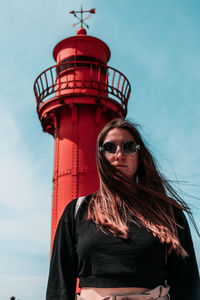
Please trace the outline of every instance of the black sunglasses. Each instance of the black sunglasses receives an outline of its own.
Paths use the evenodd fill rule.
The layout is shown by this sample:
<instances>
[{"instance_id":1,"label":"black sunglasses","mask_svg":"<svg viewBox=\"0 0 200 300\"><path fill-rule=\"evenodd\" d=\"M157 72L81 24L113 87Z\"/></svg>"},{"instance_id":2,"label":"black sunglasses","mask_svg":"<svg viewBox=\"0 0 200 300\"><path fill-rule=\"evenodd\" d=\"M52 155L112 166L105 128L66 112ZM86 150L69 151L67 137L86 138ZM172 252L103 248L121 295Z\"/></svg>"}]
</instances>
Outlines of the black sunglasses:
<instances>
[{"instance_id":1,"label":"black sunglasses","mask_svg":"<svg viewBox=\"0 0 200 300\"><path fill-rule=\"evenodd\" d=\"M140 145L138 145L133 141L124 141L121 146L121 150L123 153L127 155L131 155L136 153L139 148L140 150ZM109 156L111 156L115 154L117 150L117 145L113 142L106 142L101 148L100 146L100 151Z\"/></svg>"}]
</instances>

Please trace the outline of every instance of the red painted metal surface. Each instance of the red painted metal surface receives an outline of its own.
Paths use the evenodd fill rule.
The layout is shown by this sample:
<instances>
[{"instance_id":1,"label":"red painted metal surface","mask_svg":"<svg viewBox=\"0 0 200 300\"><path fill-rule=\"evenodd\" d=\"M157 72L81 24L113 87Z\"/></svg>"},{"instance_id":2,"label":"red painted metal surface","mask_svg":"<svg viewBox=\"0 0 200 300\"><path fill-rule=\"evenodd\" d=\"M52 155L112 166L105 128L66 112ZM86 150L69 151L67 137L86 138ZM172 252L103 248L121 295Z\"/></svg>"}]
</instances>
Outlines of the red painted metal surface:
<instances>
[{"instance_id":1,"label":"red painted metal surface","mask_svg":"<svg viewBox=\"0 0 200 300\"><path fill-rule=\"evenodd\" d=\"M130 94L131 88L129 81L121 72L107 65L110 55L110 51L107 45L102 41L94 37L87 36L85 29L81 28L78 32L77 36L70 37L58 43L54 49L53 56L57 63L56 65L47 69L38 76L34 84L34 90L37 102L37 111L44 131L53 135L55 140L54 149L53 199L52 210L51 248L59 219L65 206L74 198L91 193L97 190L99 185L95 159L95 147L98 134L105 124L114 117L125 116L127 111L127 105Z\"/></svg>"}]
</instances>

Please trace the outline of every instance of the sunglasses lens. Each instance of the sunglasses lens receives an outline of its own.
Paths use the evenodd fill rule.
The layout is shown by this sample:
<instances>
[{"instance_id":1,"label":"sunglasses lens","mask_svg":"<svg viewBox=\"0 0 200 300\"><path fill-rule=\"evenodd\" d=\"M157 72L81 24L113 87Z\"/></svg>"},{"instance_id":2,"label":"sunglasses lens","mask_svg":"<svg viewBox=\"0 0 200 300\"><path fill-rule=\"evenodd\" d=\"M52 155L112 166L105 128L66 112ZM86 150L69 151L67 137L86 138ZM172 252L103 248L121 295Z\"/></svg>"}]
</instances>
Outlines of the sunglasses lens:
<instances>
[{"instance_id":1,"label":"sunglasses lens","mask_svg":"<svg viewBox=\"0 0 200 300\"><path fill-rule=\"evenodd\" d=\"M116 151L116 145L115 144L111 142L108 142L104 144L103 147L103 148L105 152L114 154Z\"/></svg>"},{"instance_id":2,"label":"sunglasses lens","mask_svg":"<svg viewBox=\"0 0 200 300\"><path fill-rule=\"evenodd\" d=\"M131 154L135 153L137 149L136 147L136 143L132 141L128 141L124 143L122 147L123 152L126 154Z\"/></svg>"}]
</instances>

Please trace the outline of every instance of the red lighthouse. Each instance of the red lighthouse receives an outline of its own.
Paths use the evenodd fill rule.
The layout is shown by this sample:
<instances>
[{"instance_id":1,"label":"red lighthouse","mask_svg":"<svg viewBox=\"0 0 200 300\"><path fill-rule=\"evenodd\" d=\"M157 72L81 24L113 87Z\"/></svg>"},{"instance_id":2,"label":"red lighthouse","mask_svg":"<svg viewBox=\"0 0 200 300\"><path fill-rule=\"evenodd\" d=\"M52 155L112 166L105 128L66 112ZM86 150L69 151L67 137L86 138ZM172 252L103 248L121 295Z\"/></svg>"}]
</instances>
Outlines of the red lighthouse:
<instances>
[{"instance_id":1,"label":"red lighthouse","mask_svg":"<svg viewBox=\"0 0 200 300\"><path fill-rule=\"evenodd\" d=\"M96 169L95 154L95 147L97 136L104 125L110 120L115 117L125 116L127 111L127 104L131 89L130 83L124 75L119 71L107 65L110 57L110 51L107 45L101 40L95 37L89 36L83 26L82 12L84 12L81 8L81 27L77 32L76 36L69 37L59 42L55 47L53 51L53 56L57 64L49 68L42 72L37 78L34 84L34 91L37 102L37 111L44 131L50 133L54 138L54 163L53 186L52 221L51 243L53 240L57 225L64 208L71 200L80 196L89 194L97 190L99 183ZM94 9L89 12L94 13Z\"/></svg>"}]
</instances>

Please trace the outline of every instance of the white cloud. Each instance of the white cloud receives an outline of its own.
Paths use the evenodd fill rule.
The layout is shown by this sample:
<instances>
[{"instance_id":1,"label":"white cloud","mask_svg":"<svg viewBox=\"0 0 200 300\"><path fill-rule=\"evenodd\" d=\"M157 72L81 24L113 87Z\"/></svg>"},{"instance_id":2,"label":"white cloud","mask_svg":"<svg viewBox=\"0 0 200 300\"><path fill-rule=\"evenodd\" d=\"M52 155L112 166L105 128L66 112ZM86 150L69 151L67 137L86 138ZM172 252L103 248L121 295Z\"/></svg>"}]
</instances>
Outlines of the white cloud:
<instances>
[{"instance_id":1,"label":"white cloud","mask_svg":"<svg viewBox=\"0 0 200 300\"><path fill-rule=\"evenodd\" d=\"M51 192L51 188L50 173L45 179L43 168L47 163L43 161L44 157L40 157L36 158L31 155L31 151L24 142L18 127L18 123L13 113L6 107L1 107L2 114L1 118L0 135L3 142L0 151L0 159L1 171L0 180L1 184L0 193L0 228L1 250L0 262L1 266L0 275L1 288L0 293L0 297L5 300L9 292L21 295L27 299L34 299L35 292L35 299L43 299L43 297L37 297L38 293L43 293L47 278L47 274L49 259L50 237ZM32 276L35 272L42 276ZM49 165L53 165L52 161Z\"/></svg>"},{"instance_id":2,"label":"white cloud","mask_svg":"<svg viewBox=\"0 0 200 300\"><path fill-rule=\"evenodd\" d=\"M18 276L20 275L12 276L1 276L0 274L1 290L1 299L10 299L11 296L15 296L17 300L33 300L37 299L38 300L42 300L45 298L45 294L46 280L45 276Z\"/></svg>"}]
</instances>

